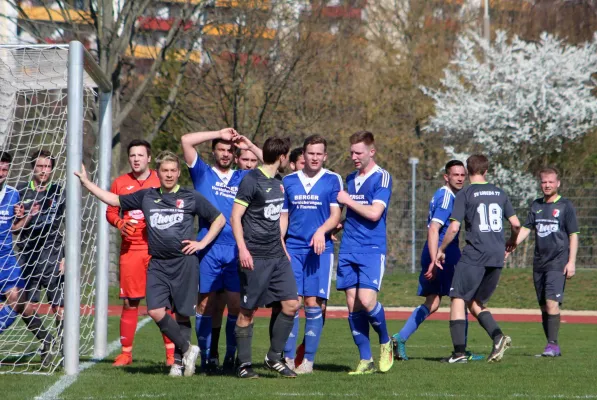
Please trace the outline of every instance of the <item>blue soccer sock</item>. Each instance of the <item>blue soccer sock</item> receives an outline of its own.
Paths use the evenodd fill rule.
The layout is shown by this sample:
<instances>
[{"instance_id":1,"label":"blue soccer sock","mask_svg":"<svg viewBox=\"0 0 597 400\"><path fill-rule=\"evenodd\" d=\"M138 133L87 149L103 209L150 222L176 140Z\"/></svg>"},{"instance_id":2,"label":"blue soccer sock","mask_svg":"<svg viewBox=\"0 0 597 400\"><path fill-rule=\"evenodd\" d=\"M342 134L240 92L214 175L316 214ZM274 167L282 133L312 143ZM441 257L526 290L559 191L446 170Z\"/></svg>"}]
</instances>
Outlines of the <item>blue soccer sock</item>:
<instances>
[{"instance_id":1,"label":"blue soccer sock","mask_svg":"<svg viewBox=\"0 0 597 400\"><path fill-rule=\"evenodd\" d=\"M305 347L305 353L304 358L312 362L314 358L319 345L323 326L322 309L318 306L316 307L305 307L306 320L305 327L305 335L304 339Z\"/></svg>"},{"instance_id":2,"label":"blue soccer sock","mask_svg":"<svg viewBox=\"0 0 597 400\"><path fill-rule=\"evenodd\" d=\"M196 334L201 354L202 365L204 365L206 360L210 359L209 358L211 343L212 322L212 318L213 317L197 313L196 315L195 326Z\"/></svg>"},{"instance_id":3,"label":"blue soccer sock","mask_svg":"<svg viewBox=\"0 0 597 400\"><path fill-rule=\"evenodd\" d=\"M423 303L412 312L405 324L399 333L400 338L404 341L407 341L410 336L414 333L430 314L429 310Z\"/></svg>"},{"instance_id":4,"label":"blue soccer sock","mask_svg":"<svg viewBox=\"0 0 597 400\"><path fill-rule=\"evenodd\" d=\"M374 330L378 333L379 337L379 343L382 344L388 343L390 339L388 334L386 322L385 317L385 312L383 306L378 302L372 311L368 312L368 319Z\"/></svg>"},{"instance_id":5,"label":"blue soccer sock","mask_svg":"<svg viewBox=\"0 0 597 400\"><path fill-rule=\"evenodd\" d=\"M1 333L8 329L15 321L18 315L18 314L12 307L6 304L0 309L0 333Z\"/></svg>"},{"instance_id":6,"label":"blue soccer sock","mask_svg":"<svg viewBox=\"0 0 597 400\"><path fill-rule=\"evenodd\" d=\"M348 321L354 341L358 348L361 360L371 360L372 356L369 337L369 322L367 312L363 310L358 312L349 313Z\"/></svg>"},{"instance_id":7,"label":"blue soccer sock","mask_svg":"<svg viewBox=\"0 0 597 400\"><path fill-rule=\"evenodd\" d=\"M235 327L237 320L238 316L234 315L228 314L227 318L226 327L225 326L226 332L226 352L225 357L234 357L237 349L237 344L235 334Z\"/></svg>"},{"instance_id":8,"label":"blue soccer sock","mask_svg":"<svg viewBox=\"0 0 597 400\"><path fill-rule=\"evenodd\" d=\"M297 339L299 331L299 311L297 311L294 318L294 322L292 330L288 338L284 348L284 358L294 359L296 355L296 347Z\"/></svg>"}]
</instances>

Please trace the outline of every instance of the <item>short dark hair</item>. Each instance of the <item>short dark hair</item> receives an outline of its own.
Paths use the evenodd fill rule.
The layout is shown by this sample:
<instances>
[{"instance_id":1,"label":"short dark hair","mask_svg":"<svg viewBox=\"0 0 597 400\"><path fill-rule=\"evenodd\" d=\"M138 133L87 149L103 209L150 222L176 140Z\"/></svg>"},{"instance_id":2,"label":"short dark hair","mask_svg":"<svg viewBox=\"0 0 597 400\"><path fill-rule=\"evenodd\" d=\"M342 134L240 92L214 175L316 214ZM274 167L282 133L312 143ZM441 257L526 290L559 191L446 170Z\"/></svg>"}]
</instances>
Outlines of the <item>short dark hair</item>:
<instances>
[{"instance_id":1,"label":"short dark hair","mask_svg":"<svg viewBox=\"0 0 597 400\"><path fill-rule=\"evenodd\" d=\"M323 144L324 146L324 151L327 151L327 143L326 139L322 136L318 134L315 134L308 137L304 140L303 146L303 150L305 153L308 145Z\"/></svg>"},{"instance_id":2,"label":"short dark hair","mask_svg":"<svg viewBox=\"0 0 597 400\"><path fill-rule=\"evenodd\" d=\"M264 164L271 164L275 163L280 156L288 154L290 147L290 138L270 137L265 142L263 146L263 158Z\"/></svg>"},{"instance_id":3,"label":"short dark hair","mask_svg":"<svg viewBox=\"0 0 597 400\"><path fill-rule=\"evenodd\" d=\"M304 155L304 151L302 147L298 147L294 149L293 149L290 154L289 161L296 164L298 161L299 157Z\"/></svg>"},{"instance_id":4,"label":"short dark hair","mask_svg":"<svg viewBox=\"0 0 597 400\"><path fill-rule=\"evenodd\" d=\"M218 143L222 143L227 144L233 146L232 142L230 141L219 138L217 139L212 140L212 144L211 145L212 151L216 149L215 148Z\"/></svg>"},{"instance_id":5,"label":"short dark hair","mask_svg":"<svg viewBox=\"0 0 597 400\"><path fill-rule=\"evenodd\" d=\"M450 160L445 166L445 173L448 174L451 168L456 166L460 166L464 168L464 163L459 160Z\"/></svg>"},{"instance_id":6,"label":"short dark hair","mask_svg":"<svg viewBox=\"0 0 597 400\"><path fill-rule=\"evenodd\" d=\"M127 149L127 155L129 154L132 147L135 147L142 146L146 148L147 154L149 156L151 156L151 145L148 141L140 139L134 139L128 144Z\"/></svg>"},{"instance_id":7,"label":"short dark hair","mask_svg":"<svg viewBox=\"0 0 597 400\"><path fill-rule=\"evenodd\" d=\"M351 135L349 140L351 145L359 143L363 143L368 146L374 145L375 143L374 136L371 132L367 131L359 131Z\"/></svg>"},{"instance_id":8,"label":"short dark hair","mask_svg":"<svg viewBox=\"0 0 597 400\"><path fill-rule=\"evenodd\" d=\"M554 167L543 167L539 172L539 177L544 174L555 174L558 180L559 180L559 176L560 174L558 169Z\"/></svg>"},{"instance_id":9,"label":"short dark hair","mask_svg":"<svg viewBox=\"0 0 597 400\"><path fill-rule=\"evenodd\" d=\"M30 163L32 168L35 168L36 163L37 159L41 157L50 159L51 163L52 170L54 169L55 161L50 152L46 150L42 149L40 149L31 155L30 159Z\"/></svg>"},{"instance_id":10,"label":"short dark hair","mask_svg":"<svg viewBox=\"0 0 597 400\"><path fill-rule=\"evenodd\" d=\"M488 171L489 167L489 162L488 158L484 155L480 154L476 154L469 157L466 162L469 175L482 175Z\"/></svg>"},{"instance_id":11,"label":"short dark hair","mask_svg":"<svg viewBox=\"0 0 597 400\"><path fill-rule=\"evenodd\" d=\"M11 164L13 159L12 155L10 153L2 151L1 153L0 151L0 162Z\"/></svg>"}]
</instances>

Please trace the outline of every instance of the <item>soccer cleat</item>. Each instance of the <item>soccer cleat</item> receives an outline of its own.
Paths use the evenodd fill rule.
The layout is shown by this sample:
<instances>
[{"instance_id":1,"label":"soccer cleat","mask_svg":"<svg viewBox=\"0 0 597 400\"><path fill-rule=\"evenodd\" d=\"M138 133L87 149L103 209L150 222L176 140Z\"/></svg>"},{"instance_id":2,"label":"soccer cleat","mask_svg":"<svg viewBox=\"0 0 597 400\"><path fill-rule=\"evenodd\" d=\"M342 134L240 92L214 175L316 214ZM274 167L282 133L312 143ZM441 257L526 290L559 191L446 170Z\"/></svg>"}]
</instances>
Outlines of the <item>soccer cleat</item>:
<instances>
[{"instance_id":1,"label":"soccer cleat","mask_svg":"<svg viewBox=\"0 0 597 400\"><path fill-rule=\"evenodd\" d=\"M294 371L295 367L296 367L300 366L303 361L305 352L305 345L304 340L299 346L296 351L296 354L294 360L294 367L292 368Z\"/></svg>"},{"instance_id":2,"label":"soccer cleat","mask_svg":"<svg viewBox=\"0 0 597 400\"><path fill-rule=\"evenodd\" d=\"M41 349L41 362L42 368L50 368L55 360L55 356L57 352L55 348L57 344L52 341L51 343L44 343ZM132 363L132 357L131 360Z\"/></svg>"},{"instance_id":3,"label":"soccer cleat","mask_svg":"<svg viewBox=\"0 0 597 400\"><path fill-rule=\"evenodd\" d=\"M222 367L222 372L225 374L230 374L234 373L236 364L234 356L228 356L230 357L225 357Z\"/></svg>"},{"instance_id":4,"label":"soccer cleat","mask_svg":"<svg viewBox=\"0 0 597 400\"><path fill-rule=\"evenodd\" d=\"M277 372L282 376L286 378L296 378L297 374L292 370L288 367L284 359L277 360L269 360L266 354L264 361L266 367L273 371Z\"/></svg>"},{"instance_id":5,"label":"soccer cleat","mask_svg":"<svg viewBox=\"0 0 597 400\"><path fill-rule=\"evenodd\" d=\"M167 354L166 362L166 366L173 366L175 362L174 354Z\"/></svg>"},{"instance_id":6,"label":"soccer cleat","mask_svg":"<svg viewBox=\"0 0 597 400\"><path fill-rule=\"evenodd\" d=\"M254 379L259 378L259 375L253 371L252 366L249 362L244 364L240 365L237 370L237 376L242 379Z\"/></svg>"},{"instance_id":7,"label":"soccer cleat","mask_svg":"<svg viewBox=\"0 0 597 400\"><path fill-rule=\"evenodd\" d=\"M355 371L351 371L347 374L352 375L359 375L372 374L376 372L375 363L371 360L360 360L360 361Z\"/></svg>"},{"instance_id":8,"label":"soccer cleat","mask_svg":"<svg viewBox=\"0 0 597 400\"><path fill-rule=\"evenodd\" d=\"M304 359L302 363L297 367L293 370L295 371L297 375L307 374L309 374L313 373L313 361L311 361Z\"/></svg>"},{"instance_id":9,"label":"soccer cleat","mask_svg":"<svg viewBox=\"0 0 597 400\"><path fill-rule=\"evenodd\" d=\"M386 343L380 345L380 355L379 368L380 372L384 373L389 371L393 365L394 361L392 344L391 340Z\"/></svg>"},{"instance_id":10,"label":"soccer cleat","mask_svg":"<svg viewBox=\"0 0 597 400\"><path fill-rule=\"evenodd\" d=\"M126 366L127 365L131 365L133 360L132 359L132 353L128 352L123 352L116 357L114 362L112 365L116 367Z\"/></svg>"},{"instance_id":11,"label":"soccer cleat","mask_svg":"<svg viewBox=\"0 0 597 400\"><path fill-rule=\"evenodd\" d=\"M503 357L504 352L511 346L511 337L503 335L499 338L498 342L494 344L492 351L487 360L489 363L494 362L500 362Z\"/></svg>"},{"instance_id":12,"label":"soccer cleat","mask_svg":"<svg viewBox=\"0 0 597 400\"><path fill-rule=\"evenodd\" d=\"M296 369L298 365L296 363L296 359L286 358L285 357L285 362L289 369L294 370Z\"/></svg>"},{"instance_id":13,"label":"soccer cleat","mask_svg":"<svg viewBox=\"0 0 597 400\"><path fill-rule=\"evenodd\" d=\"M545 348L542 354L540 355L543 357L557 357L561 356L559 345L552 343L548 343Z\"/></svg>"},{"instance_id":14,"label":"soccer cleat","mask_svg":"<svg viewBox=\"0 0 597 400\"><path fill-rule=\"evenodd\" d=\"M178 364L172 364L170 369L169 376L174 377L182 377L183 375L183 366Z\"/></svg>"},{"instance_id":15,"label":"soccer cleat","mask_svg":"<svg viewBox=\"0 0 597 400\"><path fill-rule=\"evenodd\" d=\"M469 351L466 351L465 354L467 356L467 360L470 361L479 361L484 360L485 357L484 356L479 354L475 354Z\"/></svg>"},{"instance_id":16,"label":"soccer cleat","mask_svg":"<svg viewBox=\"0 0 597 400\"><path fill-rule=\"evenodd\" d=\"M194 375L195 372L196 362L200 352L199 347L194 345L190 345L187 351L184 353L182 361L184 368L184 376L187 377Z\"/></svg>"},{"instance_id":17,"label":"soccer cleat","mask_svg":"<svg viewBox=\"0 0 597 400\"><path fill-rule=\"evenodd\" d=\"M396 334L392 336L392 341L394 357L395 360L402 360L407 361L408 359L405 346L406 342L398 335L400 334Z\"/></svg>"},{"instance_id":18,"label":"soccer cleat","mask_svg":"<svg viewBox=\"0 0 597 400\"><path fill-rule=\"evenodd\" d=\"M468 362L468 358L466 354L464 353L452 353L452 355L448 358L441 361L451 364L462 363L466 363Z\"/></svg>"},{"instance_id":19,"label":"soccer cleat","mask_svg":"<svg viewBox=\"0 0 597 400\"><path fill-rule=\"evenodd\" d=\"M202 363L202 373L208 375L213 375L217 373L219 365L219 360L216 358L211 358L207 360L206 359L205 363Z\"/></svg>"}]
</instances>

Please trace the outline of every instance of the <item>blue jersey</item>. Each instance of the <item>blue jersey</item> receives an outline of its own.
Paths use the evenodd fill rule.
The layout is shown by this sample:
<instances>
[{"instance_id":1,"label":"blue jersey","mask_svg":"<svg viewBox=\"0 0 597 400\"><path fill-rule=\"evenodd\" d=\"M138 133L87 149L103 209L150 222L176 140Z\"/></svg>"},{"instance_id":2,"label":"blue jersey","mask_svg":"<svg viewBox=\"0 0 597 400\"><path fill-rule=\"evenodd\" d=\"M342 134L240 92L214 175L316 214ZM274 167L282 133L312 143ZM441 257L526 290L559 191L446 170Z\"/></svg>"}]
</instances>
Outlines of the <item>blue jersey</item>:
<instances>
[{"instance_id":1,"label":"blue jersey","mask_svg":"<svg viewBox=\"0 0 597 400\"><path fill-rule=\"evenodd\" d=\"M450 224L450 218L454 203L455 195L446 185L437 190L434 195L429 204L429 212L427 222L428 229L433 221L440 224L438 246L441 246L445 235ZM446 250L446 263L450 265L455 265L460 257L458 234ZM429 256L428 244L426 240L422 253L421 260L424 267L428 266L430 262Z\"/></svg>"},{"instance_id":2,"label":"blue jersey","mask_svg":"<svg viewBox=\"0 0 597 400\"><path fill-rule=\"evenodd\" d=\"M225 226L213 243L224 245L236 245L230 222L232 207L240 183L244 177L251 170L229 170L227 174L223 174L217 169L206 164L197 154L196 158L192 165L189 165L189 171L195 190L202 195L226 217L226 224ZM207 221L200 219L197 240L201 240L208 232L210 225Z\"/></svg>"},{"instance_id":3,"label":"blue jersey","mask_svg":"<svg viewBox=\"0 0 597 400\"><path fill-rule=\"evenodd\" d=\"M5 184L0 193L0 258L4 258L13 255L13 246L12 229L11 231L15 216L14 209L16 204L20 201L20 197L18 191L14 188Z\"/></svg>"},{"instance_id":4,"label":"blue jersey","mask_svg":"<svg viewBox=\"0 0 597 400\"><path fill-rule=\"evenodd\" d=\"M388 172L377 165L364 176L359 176L357 171L350 174L346 180L346 189L351 198L360 204L369 205L380 202L385 208L380 220L374 222L363 217L349 208L344 223L344 232L340 249L340 253L386 253L386 218L392 192L392 177Z\"/></svg>"},{"instance_id":5,"label":"blue jersey","mask_svg":"<svg viewBox=\"0 0 597 400\"><path fill-rule=\"evenodd\" d=\"M315 177L309 178L301 171L289 175L283 178L284 194L284 202L282 212L287 212L289 221L286 242L287 248L295 253L308 253L312 248L310 241L317 230L331 216L330 207L339 207L337 200L338 192L342 190L342 180L340 176L323 168ZM325 253L333 253L333 243L331 239L331 234L326 234L326 246Z\"/></svg>"}]
</instances>

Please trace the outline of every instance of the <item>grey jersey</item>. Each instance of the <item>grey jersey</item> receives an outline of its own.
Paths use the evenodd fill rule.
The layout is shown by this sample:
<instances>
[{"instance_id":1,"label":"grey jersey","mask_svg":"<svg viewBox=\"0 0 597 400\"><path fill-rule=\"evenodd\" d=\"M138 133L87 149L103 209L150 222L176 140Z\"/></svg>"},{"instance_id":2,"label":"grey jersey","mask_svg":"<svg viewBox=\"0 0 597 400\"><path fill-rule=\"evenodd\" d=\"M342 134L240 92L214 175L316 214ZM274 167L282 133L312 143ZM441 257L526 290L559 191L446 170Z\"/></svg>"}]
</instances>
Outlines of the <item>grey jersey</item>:
<instances>
[{"instance_id":1,"label":"grey jersey","mask_svg":"<svg viewBox=\"0 0 597 400\"><path fill-rule=\"evenodd\" d=\"M460 262L480 267L503 267L505 252L505 242L503 228L503 220L512 217L515 213L507 194L501 189L489 183L473 184L457 193L452 214L450 219L465 223L466 242Z\"/></svg>"},{"instance_id":2,"label":"grey jersey","mask_svg":"<svg viewBox=\"0 0 597 400\"><path fill-rule=\"evenodd\" d=\"M534 261L533 266L535 271L562 271L568 261L569 253L569 235L579 232L575 209L569 200L564 198L558 197L556 201L551 203L546 203L543 198L538 199L533 202L524 225L526 228L535 230L535 244Z\"/></svg>"},{"instance_id":3,"label":"grey jersey","mask_svg":"<svg viewBox=\"0 0 597 400\"><path fill-rule=\"evenodd\" d=\"M186 256L181 250L185 245L181 242L185 240L195 240L196 234L194 227L195 216L212 223L221 213L205 199L202 195L197 192L182 188L170 193L162 193L160 188L152 188L138 191L129 195L123 195L119 196L121 210L125 212L129 210L142 210L147 224L147 230L149 254L156 259L167 259Z\"/></svg>"},{"instance_id":4,"label":"grey jersey","mask_svg":"<svg viewBox=\"0 0 597 400\"><path fill-rule=\"evenodd\" d=\"M279 176L269 177L259 168L248 173L240 183L235 202L247 208L242 218L243 234L246 245L253 258L278 258L285 255L282 245L279 220L284 200L284 194L282 182Z\"/></svg>"},{"instance_id":5,"label":"grey jersey","mask_svg":"<svg viewBox=\"0 0 597 400\"><path fill-rule=\"evenodd\" d=\"M31 221L27 225L21 232L17 241L18 247L28 249L26 250L43 248L46 241L55 247L62 243L63 236L61 225L64 219L65 200L65 194L62 186L55 183L49 183L44 191L37 191L34 182L31 181L17 185L21 202L24 206L26 215L35 203L39 204L40 210L38 214L32 217Z\"/></svg>"}]
</instances>

